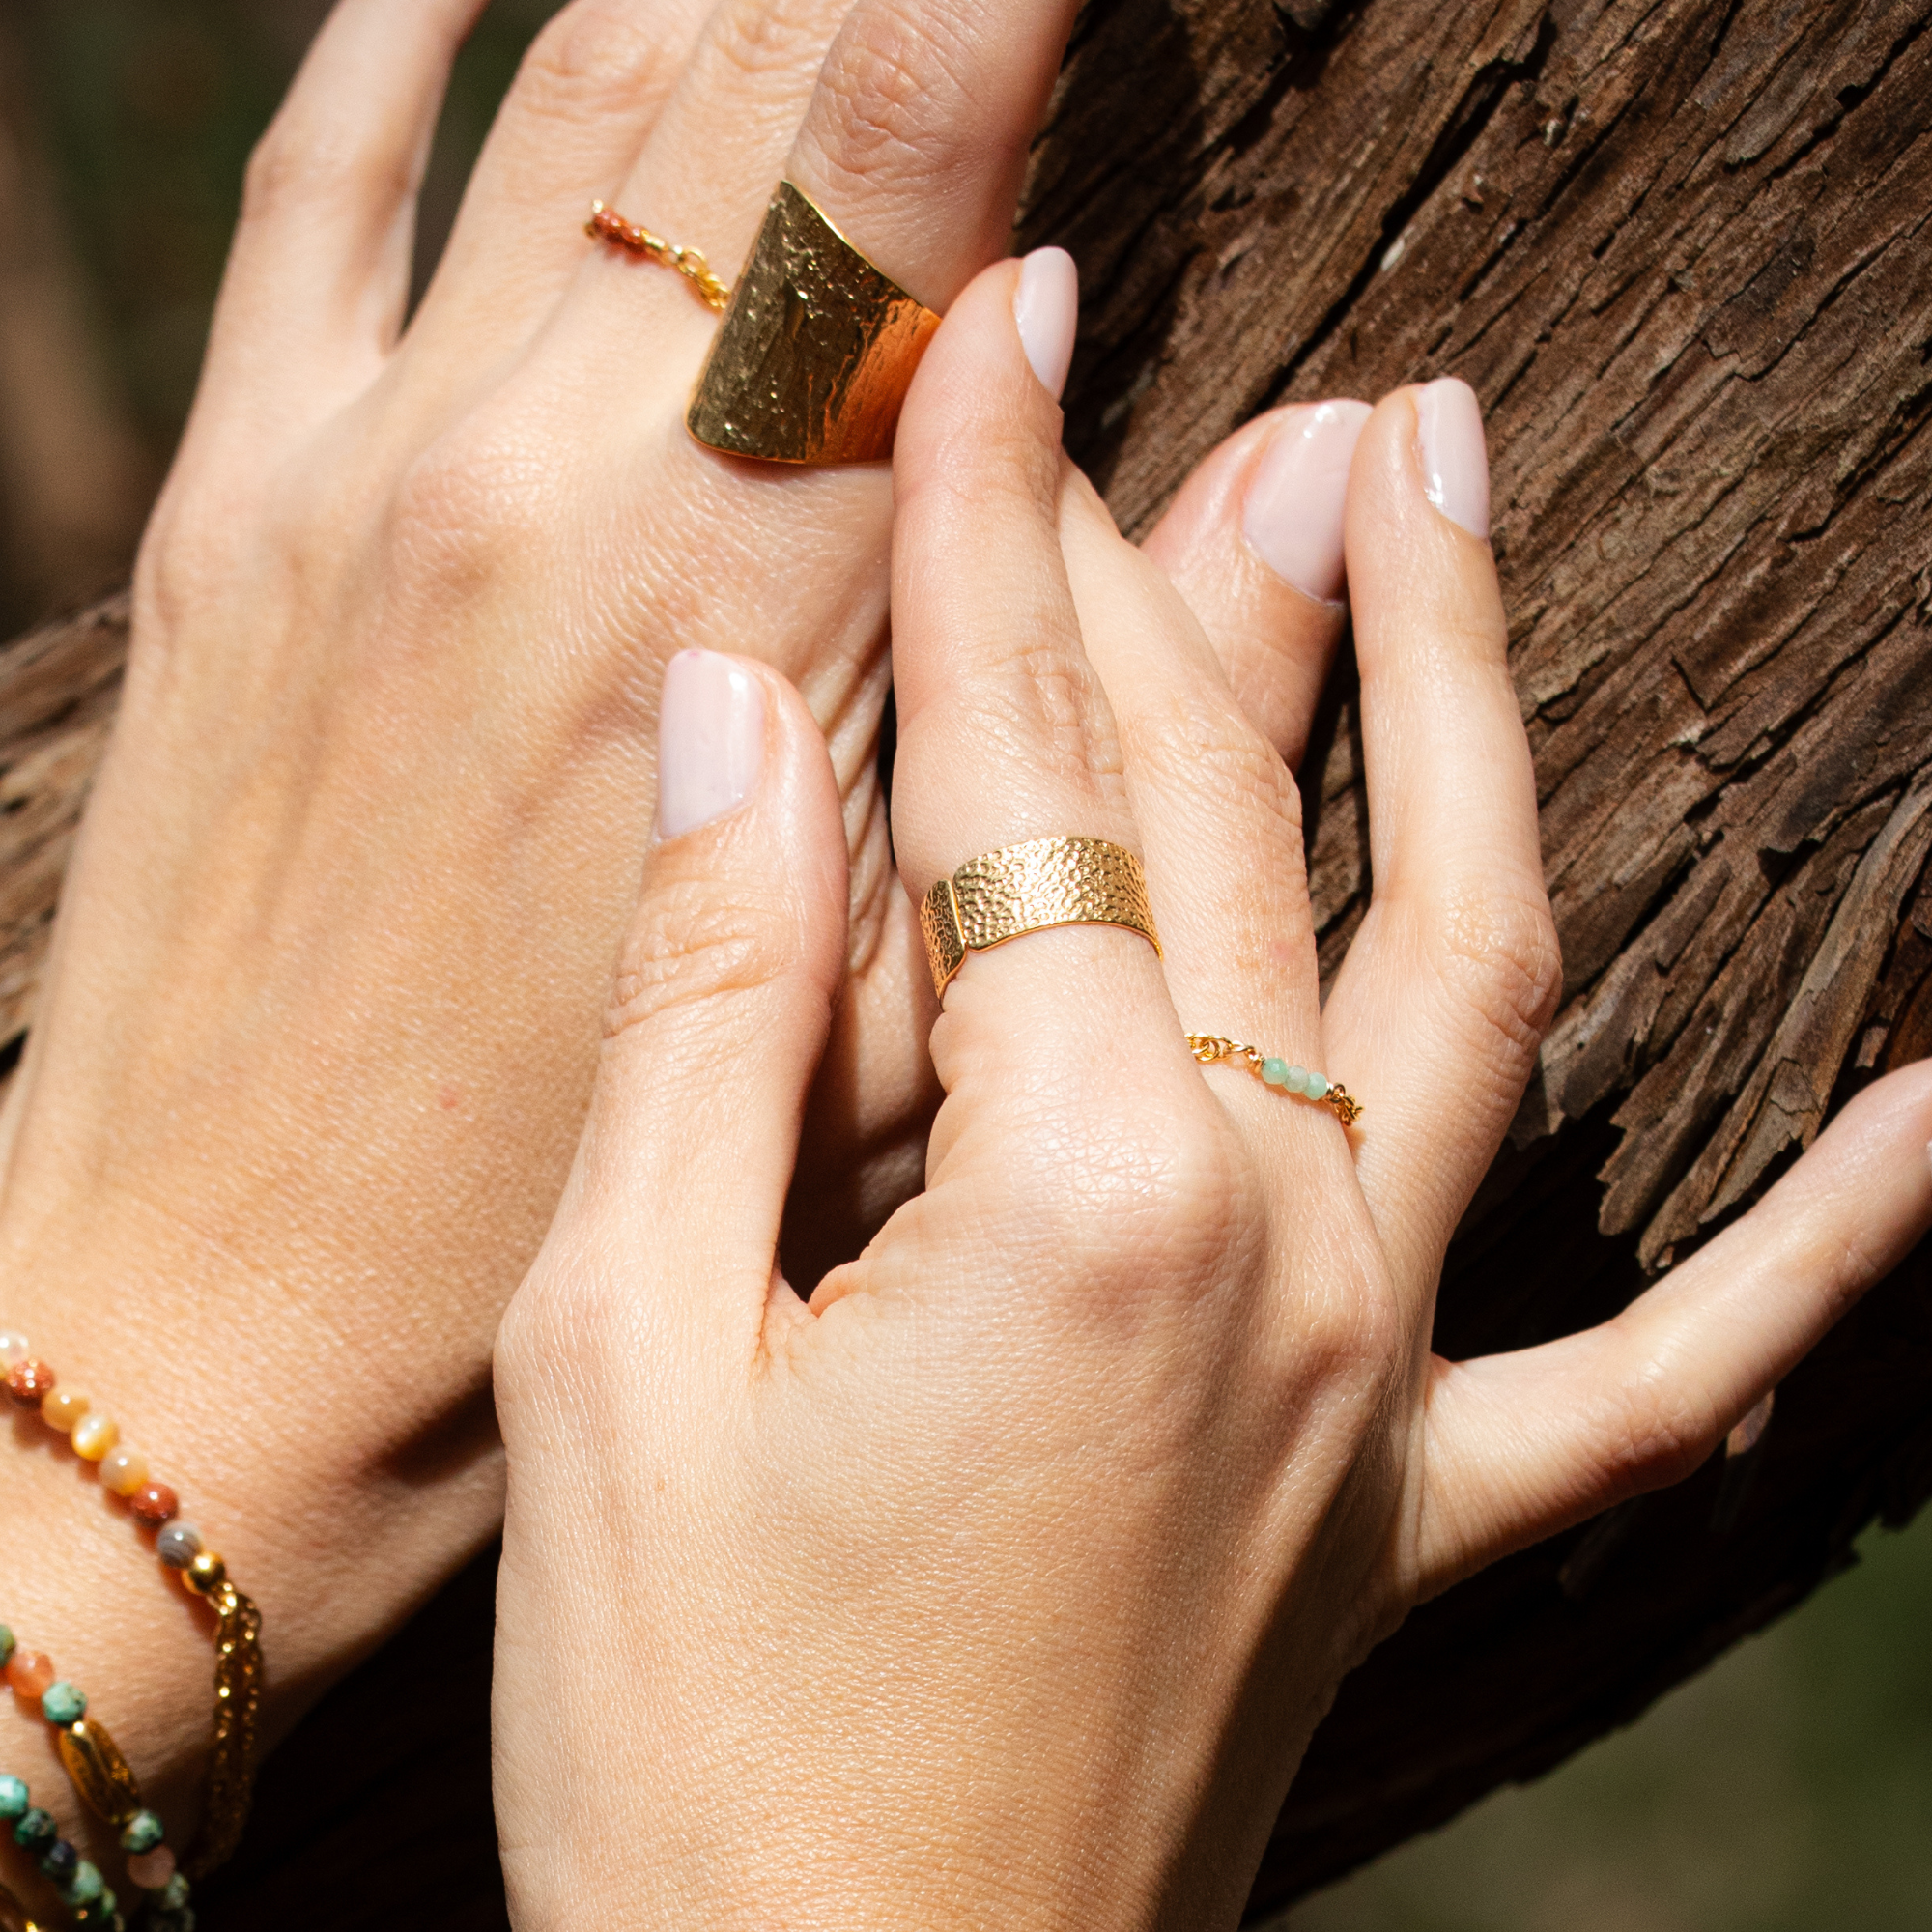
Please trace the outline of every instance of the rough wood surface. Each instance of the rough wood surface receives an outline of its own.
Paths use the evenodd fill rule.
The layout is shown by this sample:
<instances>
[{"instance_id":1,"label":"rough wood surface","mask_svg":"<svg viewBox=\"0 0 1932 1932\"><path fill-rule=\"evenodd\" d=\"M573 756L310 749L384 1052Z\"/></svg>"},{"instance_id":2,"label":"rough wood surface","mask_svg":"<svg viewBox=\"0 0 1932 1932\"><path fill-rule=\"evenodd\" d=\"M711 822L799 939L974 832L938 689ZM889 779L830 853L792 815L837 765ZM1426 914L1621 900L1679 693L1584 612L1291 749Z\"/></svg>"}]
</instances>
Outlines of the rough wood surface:
<instances>
[{"instance_id":1,"label":"rough wood surface","mask_svg":"<svg viewBox=\"0 0 1932 1932\"><path fill-rule=\"evenodd\" d=\"M1197 456L1262 406L1457 372L1488 409L1516 673L1535 749L1569 991L1537 1083L1451 1257L1437 1339L1456 1351L1517 1346L1600 1319L1756 1194L1859 1082L1932 1043L1932 270L1931 0L1092 0L1035 163L1024 234L1073 248L1088 291L1068 434L1129 526L1144 527ZM1875 1293L1786 1387L1755 1453L1511 1561L1423 1610L1349 1683L1287 1806L1255 1899L1264 1912L1602 1734L1844 1564L1863 1524L1907 1517L1932 1490L1932 1302L1922 1255ZM406 1639L407 1698L390 1653L333 1694L269 1779L264 1833L210 1903L210 1925L500 1926L480 1758L488 1574L475 1572ZM124 638L112 608L20 641L0 658L0 1038L23 1024L77 805L103 735ZM1314 882L1325 957L1344 947L1368 893L1357 737L1345 668L1308 776ZM419 1801L429 1787L444 1851L426 1867Z\"/></svg>"}]
</instances>

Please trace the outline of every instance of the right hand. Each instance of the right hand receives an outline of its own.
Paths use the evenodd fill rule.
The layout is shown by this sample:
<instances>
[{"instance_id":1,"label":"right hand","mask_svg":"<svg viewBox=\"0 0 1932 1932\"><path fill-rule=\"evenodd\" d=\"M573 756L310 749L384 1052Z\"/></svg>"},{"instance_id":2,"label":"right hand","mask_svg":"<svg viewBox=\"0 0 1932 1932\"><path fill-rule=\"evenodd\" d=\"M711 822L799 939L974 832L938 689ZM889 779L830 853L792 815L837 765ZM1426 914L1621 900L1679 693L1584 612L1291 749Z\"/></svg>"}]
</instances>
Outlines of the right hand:
<instances>
[{"instance_id":1,"label":"right hand","mask_svg":"<svg viewBox=\"0 0 1932 1932\"><path fill-rule=\"evenodd\" d=\"M1517 1106L1556 985L1528 749L1507 670L1502 602L1476 513L1484 455L1472 400L1453 384L1387 398L1363 430L1349 492L1376 901L1322 1006L1293 780L1243 711L1192 615L1058 455L1059 411L1021 352L1009 265L986 271L951 312L912 390L896 461L895 647L903 725L894 830L909 902L974 855L1030 838L1085 833L1142 852L1165 955L1120 929L1062 926L967 956L931 1038L948 1095L932 1133L926 1189L804 1301L778 1270L777 1234L810 1082L842 974L845 892L834 781L805 708L762 667L688 662L663 722L668 758L737 744L711 817L656 846L609 1011L597 1093L563 1207L499 1337L497 1389L511 1463L495 1694L498 1817L516 1923L526 1932L588 1925L1099 1928L1234 1925L1296 1760L1342 1675L1419 1600L1503 1553L1688 1471L1932 1220L1932 1065L1906 1070L1861 1094L1759 1208L1602 1328L1521 1353L1453 1364L1429 1350L1442 1254ZM1340 1077L1368 1108L1359 1127L1187 1050L1193 1029L1236 1035Z\"/></svg>"}]
</instances>

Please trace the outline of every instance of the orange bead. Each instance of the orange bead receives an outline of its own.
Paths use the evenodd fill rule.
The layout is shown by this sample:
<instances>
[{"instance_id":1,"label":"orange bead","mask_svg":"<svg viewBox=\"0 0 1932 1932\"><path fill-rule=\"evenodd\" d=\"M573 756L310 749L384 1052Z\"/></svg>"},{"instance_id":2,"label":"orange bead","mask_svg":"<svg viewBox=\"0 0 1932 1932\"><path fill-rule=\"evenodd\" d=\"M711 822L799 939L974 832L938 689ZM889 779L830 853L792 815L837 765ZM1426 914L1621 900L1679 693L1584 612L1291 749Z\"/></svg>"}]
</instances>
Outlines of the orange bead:
<instances>
[{"instance_id":1,"label":"orange bead","mask_svg":"<svg viewBox=\"0 0 1932 1932\"><path fill-rule=\"evenodd\" d=\"M115 1448L119 1440L119 1426L111 1417L99 1410L91 1410L73 1425L70 1439L75 1454L87 1462L99 1463Z\"/></svg>"},{"instance_id":2,"label":"orange bead","mask_svg":"<svg viewBox=\"0 0 1932 1932\"><path fill-rule=\"evenodd\" d=\"M7 1394L15 1405L25 1409L38 1409L56 1384L55 1373L46 1365L28 1356L15 1362L8 1372L6 1379Z\"/></svg>"},{"instance_id":3,"label":"orange bead","mask_svg":"<svg viewBox=\"0 0 1932 1932\"><path fill-rule=\"evenodd\" d=\"M172 1520L179 1511L178 1495L168 1485L151 1480L130 1498L130 1512L138 1521L152 1527L158 1527Z\"/></svg>"},{"instance_id":4,"label":"orange bead","mask_svg":"<svg viewBox=\"0 0 1932 1932\"><path fill-rule=\"evenodd\" d=\"M87 1414L91 1406L90 1398L83 1392L68 1387L58 1387L46 1395L41 1406L42 1418L52 1428L67 1434Z\"/></svg>"},{"instance_id":5,"label":"orange bead","mask_svg":"<svg viewBox=\"0 0 1932 1932\"><path fill-rule=\"evenodd\" d=\"M52 1660L44 1654L17 1648L7 1666L6 1675L10 1687L22 1701L36 1702L56 1679L56 1668Z\"/></svg>"}]
</instances>

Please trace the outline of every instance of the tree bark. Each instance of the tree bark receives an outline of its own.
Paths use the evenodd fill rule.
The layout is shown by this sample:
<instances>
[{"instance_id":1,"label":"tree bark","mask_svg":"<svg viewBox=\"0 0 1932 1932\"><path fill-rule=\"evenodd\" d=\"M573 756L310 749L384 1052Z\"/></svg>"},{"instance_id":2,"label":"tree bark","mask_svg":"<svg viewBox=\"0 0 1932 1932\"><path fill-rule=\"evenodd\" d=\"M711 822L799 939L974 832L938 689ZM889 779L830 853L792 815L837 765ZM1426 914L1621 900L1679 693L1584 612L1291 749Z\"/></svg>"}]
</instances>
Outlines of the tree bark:
<instances>
[{"instance_id":1,"label":"tree bark","mask_svg":"<svg viewBox=\"0 0 1932 1932\"><path fill-rule=\"evenodd\" d=\"M1537 761L1548 873L1567 962L1566 1000L1531 1093L1449 1259L1436 1341L1453 1353L1522 1346L1601 1320L1752 1200L1860 1084L1932 1046L1932 256L1931 0L1090 0L1030 179L1022 235L1073 249L1088 292L1067 434L1128 528L1145 528L1194 461L1253 412L1283 399L1362 395L1446 372L1471 381L1487 408L1514 668ZM1423 1609L1347 1684L1285 1808L1253 1902L1267 1911L1603 1734L1842 1567L1868 1521L1903 1521L1932 1490L1932 1306L1922 1252L1867 1300L1787 1383L1757 1447L1499 1566ZM110 705L124 617L113 608L13 645L0 672L0 1037L23 1025L73 818ZM408 1753L357 1774L389 1690L364 1673L325 1704L293 1752L360 1809L354 1862L358 1924L498 1925L494 1877L439 1871L438 1904L388 1888L421 1853L412 1832L375 1827ZM1303 776L1321 957L1333 969L1370 893L1359 735L1345 664ZM230 1923L340 1923L341 1894L294 1878L340 1855L291 1816L212 1898ZM476 1736L476 1647L426 1641L425 1658L462 1652L429 1731ZM488 1605L472 1579L430 1617L469 1632ZM487 1846L481 1786L450 1813Z\"/></svg>"}]
</instances>

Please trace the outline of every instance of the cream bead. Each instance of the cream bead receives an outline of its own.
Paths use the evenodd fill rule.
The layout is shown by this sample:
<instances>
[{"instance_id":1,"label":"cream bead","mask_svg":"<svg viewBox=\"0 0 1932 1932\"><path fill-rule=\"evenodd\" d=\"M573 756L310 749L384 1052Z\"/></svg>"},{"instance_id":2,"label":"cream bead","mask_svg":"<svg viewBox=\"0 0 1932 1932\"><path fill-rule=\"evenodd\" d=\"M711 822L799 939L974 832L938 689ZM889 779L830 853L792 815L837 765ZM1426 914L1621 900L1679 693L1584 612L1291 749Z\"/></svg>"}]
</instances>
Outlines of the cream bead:
<instances>
[{"instance_id":1,"label":"cream bead","mask_svg":"<svg viewBox=\"0 0 1932 1932\"><path fill-rule=\"evenodd\" d=\"M70 1433L91 1408L91 1400L85 1392L58 1386L43 1400L41 1415L50 1427L62 1433Z\"/></svg>"},{"instance_id":2,"label":"cream bead","mask_svg":"<svg viewBox=\"0 0 1932 1932\"><path fill-rule=\"evenodd\" d=\"M71 1440L75 1454L86 1461L99 1463L116 1447L119 1439L119 1428L110 1416L100 1411L90 1411L72 1426Z\"/></svg>"},{"instance_id":3,"label":"cream bead","mask_svg":"<svg viewBox=\"0 0 1932 1932\"><path fill-rule=\"evenodd\" d=\"M100 1475L103 1486L119 1497L130 1497L142 1489L148 1481L150 1470L147 1458L137 1449L123 1442L101 1461Z\"/></svg>"}]
</instances>

